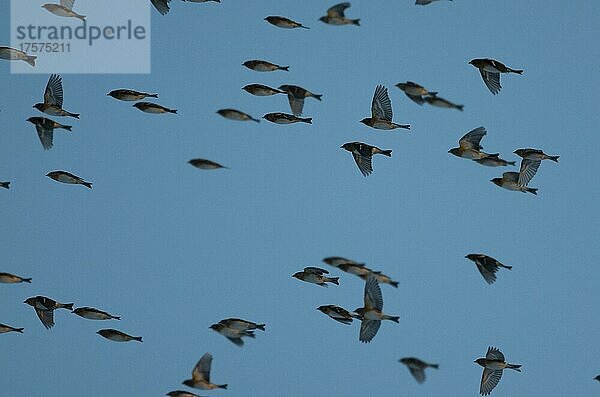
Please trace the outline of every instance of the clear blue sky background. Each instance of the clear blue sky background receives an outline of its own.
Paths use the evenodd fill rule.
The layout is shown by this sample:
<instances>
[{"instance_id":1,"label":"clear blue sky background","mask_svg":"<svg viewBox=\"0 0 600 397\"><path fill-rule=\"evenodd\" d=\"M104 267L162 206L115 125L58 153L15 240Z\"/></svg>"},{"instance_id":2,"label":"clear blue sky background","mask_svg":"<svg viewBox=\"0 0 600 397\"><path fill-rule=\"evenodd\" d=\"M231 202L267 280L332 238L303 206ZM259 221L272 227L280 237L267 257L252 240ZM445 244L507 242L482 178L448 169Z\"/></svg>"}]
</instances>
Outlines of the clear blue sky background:
<instances>
[{"instance_id":1,"label":"clear blue sky background","mask_svg":"<svg viewBox=\"0 0 600 397\"><path fill-rule=\"evenodd\" d=\"M596 1L442 1L421 8L411 1L354 1L346 16L360 18L362 26L332 27L317 21L335 1L282 1L238 2L223 0L222 4L188 4L173 0L171 13L164 17L153 11L152 75L64 75L65 109L82 113L71 134L55 133L55 148L44 153L28 117L40 115L31 106L40 100L48 75L10 75L8 62L0 61L1 89L0 180L12 181L11 189L0 191L2 226L0 270L34 278L32 284L0 285L0 322L25 327L25 334L0 334L0 389L2 396L159 396L182 386L199 357L209 350L214 356L212 380L230 385L228 391L198 392L202 395L257 396L365 395L392 396L477 395L482 368L473 363L490 345L499 346L510 362L523 364L523 373L507 372L493 395L590 396L600 388L592 378L600 373L597 310L600 294L597 152L600 120L597 96L600 25L600 4ZM398 290L382 284L386 312L401 316L400 324L385 323L369 345L358 342L358 325L343 326L314 309L321 304L338 304L351 310L362 305L363 280L329 268L342 284L325 289L290 278L292 273L332 255L350 257L389 274L400 282ZM530 185L539 188L539 196L507 191L488 182L508 169L484 167L446 153L466 131L482 125L489 130L482 146L512 161L517 147L535 147L561 156L559 164L544 162ZM315 124L282 125L224 120L214 111L234 107L258 117L271 111L289 111L285 96L253 97L240 89L248 83L297 84L324 96L322 103L308 98L304 112ZM82 306L93 306L123 317L120 322L92 321L58 310L54 329L46 331L24 299L38 294ZM413 125L410 133L374 131L357 121L369 115L372 93L379 82L389 87L396 121ZM149 116L105 95L117 87L159 92L161 104L179 110L179 115ZM267 323L267 329L240 349L207 327L229 315ZM411 79L466 107L464 112L415 105L393 84ZM503 91L492 97L469 59L489 56L526 72L502 77ZM393 150L393 158L375 157L373 175L364 179L341 144L357 140ZM500 271L496 284L488 286L465 254L483 252L515 268ZM426 383L419 386L397 360L407 355L440 364L440 370L428 370ZM70 171L94 183L94 190L56 183L44 175L55 168ZM98 329L111 327L144 337L144 343L116 344L95 335ZM290 72L257 73L240 66L243 61L256 58L290 66ZM311 30L281 30L262 21L266 15L284 15L305 23ZM218 161L231 169L208 172L192 168L186 161L199 157ZM0 43L9 41L7 20L0 30ZM8 2L2 2L0 14L9 15Z\"/></svg>"}]
</instances>

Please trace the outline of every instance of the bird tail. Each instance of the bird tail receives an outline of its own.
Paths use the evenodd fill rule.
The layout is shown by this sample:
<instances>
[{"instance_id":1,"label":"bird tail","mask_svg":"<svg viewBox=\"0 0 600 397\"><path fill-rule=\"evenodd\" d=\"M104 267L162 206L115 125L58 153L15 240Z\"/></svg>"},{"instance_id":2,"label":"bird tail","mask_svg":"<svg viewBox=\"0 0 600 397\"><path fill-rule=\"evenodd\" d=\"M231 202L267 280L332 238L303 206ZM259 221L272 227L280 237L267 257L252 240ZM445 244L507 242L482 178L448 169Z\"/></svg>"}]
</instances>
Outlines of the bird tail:
<instances>
[{"instance_id":1,"label":"bird tail","mask_svg":"<svg viewBox=\"0 0 600 397\"><path fill-rule=\"evenodd\" d=\"M22 278L22 281L27 283L31 283L32 278Z\"/></svg>"},{"instance_id":2,"label":"bird tail","mask_svg":"<svg viewBox=\"0 0 600 397\"><path fill-rule=\"evenodd\" d=\"M521 365L509 364L508 363L506 368L516 370L514 371L521 372L521 369L519 369L523 366Z\"/></svg>"},{"instance_id":3,"label":"bird tail","mask_svg":"<svg viewBox=\"0 0 600 397\"><path fill-rule=\"evenodd\" d=\"M69 113L69 116L73 117L77 119L80 119L80 114Z\"/></svg>"},{"instance_id":4,"label":"bird tail","mask_svg":"<svg viewBox=\"0 0 600 397\"><path fill-rule=\"evenodd\" d=\"M33 67L35 67L35 61L37 58L37 56L28 56L23 60Z\"/></svg>"},{"instance_id":5,"label":"bird tail","mask_svg":"<svg viewBox=\"0 0 600 397\"><path fill-rule=\"evenodd\" d=\"M68 303L70 304L61 304L57 306L60 308L62 308L73 311L73 303Z\"/></svg>"},{"instance_id":6,"label":"bird tail","mask_svg":"<svg viewBox=\"0 0 600 397\"><path fill-rule=\"evenodd\" d=\"M23 333L24 328L14 328L15 333L16 332Z\"/></svg>"},{"instance_id":7,"label":"bird tail","mask_svg":"<svg viewBox=\"0 0 600 397\"><path fill-rule=\"evenodd\" d=\"M392 316L384 315L383 319L386 320L390 320L394 322L399 323L399 316Z\"/></svg>"},{"instance_id":8,"label":"bird tail","mask_svg":"<svg viewBox=\"0 0 600 397\"><path fill-rule=\"evenodd\" d=\"M252 117L249 119L258 123L260 123L260 120L258 119L252 118Z\"/></svg>"},{"instance_id":9,"label":"bird tail","mask_svg":"<svg viewBox=\"0 0 600 397\"><path fill-rule=\"evenodd\" d=\"M217 385L217 387L223 389L227 389L228 384L227 386L227 384L222 384L224 385Z\"/></svg>"},{"instance_id":10,"label":"bird tail","mask_svg":"<svg viewBox=\"0 0 600 397\"><path fill-rule=\"evenodd\" d=\"M139 342L143 342L142 339L141 335L140 337L132 337L132 339Z\"/></svg>"},{"instance_id":11,"label":"bird tail","mask_svg":"<svg viewBox=\"0 0 600 397\"><path fill-rule=\"evenodd\" d=\"M85 22L86 16L81 15L77 15L76 18L80 19L80 20Z\"/></svg>"},{"instance_id":12,"label":"bird tail","mask_svg":"<svg viewBox=\"0 0 600 397\"><path fill-rule=\"evenodd\" d=\"M169 109L168 112L170 113L177 114L177 110L175 109L176 110Z\"/></svg>"},{"instance_id":13,"label":"bird tail","mask_svg":"<svg viewBox=\"0 0 600 397\"><path fill-rule=\"evenodd\" d=\"M289 66L282 66L278 68L278 70L289 71Z\"/></svg>"},{"instance_id":14,"label":"bird tail","mask_svg":"<svg viewBox=\"0 0 600 397\"><path fill-rule=\"evenodd\" d=\"M516 73L521 75L524 71L525 70L518 70L510 69L510 72Z\"/></svg>"},{"instance_id":15,"label":"bird tail","mask_svg":"<svg viewBox=\"0 0 600 397\"><path fill-rule=\"evenodd\" d=\"M300 121L310 124L312 124L312 118L301 118Z\"/></svg>"},{"instance_id":16,"label":"bird tail","mask_svg":"<svg viewBox=\"0 0 600 397\"><path fill-rule=\"evenodd\" d=\"M339 277L330 277L332 278L328 278L328 281L332 282L334 284L339 285Z\"/></svg>"},{"instance_id":17,"label":"bird tail","mask_svg":"<svg viewBox=\"0 0 600 397\"><path fill-rule=\"evenodd\" d=\"M59 128L61 128L67 131L72 132L72 126L62 126Z\"/></svg>"},{"instance_id":18,"label":"bird tail","mask_svg":"<svg viewBox=\"0 0 600 397\"><path fill-rule=\"evenodd\" d=\"M322 99L322 94L312 94L312 97L320 101L322 100L321 97Z\"/></svg>"},{"instance_id":19,"label":"bird tail","mask_svg":"<svg viewBox=\"0 0 600 397\"><path fill-rule=\"evenodd\" d=\"M255 335L253 331L246 331L245 330L244 335L252 338L255 338Z\"/></svg>"},{"instance_id":20,"label":"bird tail","mask_svg":"<svg viewBox=\"0 0 600 397\"><path fill-rule=\"evenodd\" d=\"M548 156L548 159L558 163L558 160L560 156Z\"/></svg>"},{"instance_id":21,"label":"bird tail","mask_svg":"<svg viewBox=\"0 0 600 397\"><path fill-rule=\"evenodd\" d=\"M410 130L410 125L405 125L399 124L401 125L397 125L399 129L400 128L406 129Z\"/></svg>"},{"instance_id":22,"label":"bird tail","mask_svg":"<svg viewBox=\"0 0 600 397\"><path fill-rule=\"evenodd\" d=\"M439 369L439 364L429 364L429 367L436 369Z\"/></svg>"},{"instance_id":23,"label":"bird tail","mask_svg":"<svg viewBox=\"0 0 600 397\"><path fill-rule=\"evenodd\" d=\"M355 26L360 26L360 19L354 19L353 21L352 19L352 24L357 25Z\"/></svg>"},{"instance_id":24,"label":"bird tail","mask_svg":"<svg viewBox=\"0 0 600 397\"><path fill-rule=\"evenodd\" d=\"M306 29L310 29L311 28L301 25L298 27Z\"/></svg>"},{"instance_id":25,"label":"bird tail","mask_svg":"<svg viewBox=\"0 0 600 397\"><path fill-rule=\"evenodd\" d=\"M92 189L92 184L93 183L89 182L82 181L81 184L90 189Z\"/></svg>"},{"instance_id":26,"label":"bird tail","mask_svg":"<svg viewBox=\"0 0 600 397\"><path fill-rule=\"evenodd\" d=\"M390 281L389 284L395 288L398 288L399 284L399 282L395 281Z\"/></svg>"},{"instance_id":27,"label":"bird tail","mask_svg":"<svg viewBox=\"0 0 600 397\"><path fill-rule=\"evenodd\" d=\"M264 331L265 331L265 325L267 324L258 324L256 325L257 329Z\"/></svg>"},{"instance_id":28,"label":"bird tail","mask_svg":"<svg viewBox=\"0 0 600 397\"><path fill-rule=\"evenodd\" d=\"M381 149L380 154L390 157L391 157L392 151L393 150L382 150Z\"/></svg>"},{"instance_id":29,"label":"bird tail","mask_svg":"<svg viewBox=\"0 0 600 397\"><path fill-rule=\"evenodd\" d=\"M457 105L456 108L461 111L463 111L464 105Z\"/></svg>"},{"instance_id":30,"label":"bird tail","mask_svg":"<svg viewBox=\"0 0 600 397\"><path fill-rule=\"evenodd\" d=\"M514 166L516 165L516 162L514 161L507 161L508 166L509 165Z\"/></svg>"},{"instance_id":31,"label":"bird tail","mask_svg":"<svg viewBox=\"0 0 600 397\"><path fill-rule=\"evenodd\" d=\"M158 98L158 94L149 94L145 96L153 98Z\"/></svg>"},{"instance_id":32,"label":"bird tail","mask_svg":"<svg viewBox=\"0 0 600 397\"><path fill-rule=\"evenodd\" d=\"M1 184L0 182L0 186L4 188L9 189L10 187L10 182L2 182Z\"/></svg>"},{"instance_id":33,"label":"bird tail","mask_svg":"<svg viewBox=\"0 0 600 397\"><path fill-rule=\"evenodd\" d=\"M535 195L537 195L537 193L538 189L536 188L531 188L527 187L526 190L526 191Z\"/></svg>"}]
</instances>

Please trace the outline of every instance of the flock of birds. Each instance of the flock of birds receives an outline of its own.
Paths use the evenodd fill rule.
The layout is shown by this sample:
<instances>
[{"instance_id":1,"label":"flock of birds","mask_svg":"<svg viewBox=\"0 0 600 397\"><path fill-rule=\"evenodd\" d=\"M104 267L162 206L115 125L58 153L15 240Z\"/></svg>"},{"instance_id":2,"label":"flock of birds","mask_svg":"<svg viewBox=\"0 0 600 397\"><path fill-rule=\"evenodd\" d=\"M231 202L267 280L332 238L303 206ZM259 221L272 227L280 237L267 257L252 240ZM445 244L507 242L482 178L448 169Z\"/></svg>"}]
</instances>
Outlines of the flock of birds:
<instances>
[{"instance_id":1,"label":"flock of birds","mask_svg":"<svg viewBox=\"0 0 600 397\"><path fill-rule=\"evenodd\" d=\"M383 300L380 283L398 288L398 282L380 271L371 269L364 264L342 257L327 257L323 261L337 270L358 276L365 281L363 307L350 311L338 305L322 305L316 309L338 322L349 326L355 320L360 321L359 341L367 344L375 337L383 320L399 323L399 317L383 313ZM287 97L291 113L277 112L265 114L262 118L276 124L304 123L311 124L312 118L302 116L305 99L310 98L321 101L323 96L295 85L282 85L276 88L260 84L248 84L242 89L255 96L267 96L283 94ZM559 156L549 155L538 149L522 148L513 152L522 159L519 172L504 172L502 176L491 180L494 184L509 190L537 194L537 189L528 186L544 159L558 162ZM45 329L54 327L54 310L65 309L87 320L120 320L120 317L99 309L85 306L73 309L73 303L61 303L43 295L27 298L23 303L32 306ZM483 127L478 127L466 133L458 142L458 147L449 150L450 154L490 167L514 166L515 162L502 159L498 153L484 153L481 141L488 131ZM377 85L372 99L370 116L359 121L367 126L379 130L411 129L409 124L398 124L393 121L392 105L386 86ZM474 361L484 369L480 383L480 395L489 395L500 381L504 369L520 370L521 365L509 364L500 350L490 346L484 356ZM35 104L34 108L48 116L80 119L80 115L63 109L63 83L60 75L54 74L49 77L41 103ZM265 331L265 325L238 318L226 318L209 327L238 346L244 346L244 338L256 338L255 330ZM512 73L521 75L523 70L513 69L494 59L474 59L468 62L478 70L484 83L493 95L501 91L500 75ZM145 100L158 98L158 94L126 89L117 89L106 94L116 100L137 102L132 106L148 114L178 114L176 110ZM439 107L463 111L463 105L456 104L414 82L408 81L396 85L411 100L419 105L428 104ZM361 174L366 177L373 172L372 157L377 154L391 157L392 152L361 142L348 142L340 147L351 153ZM206 352L192 370L192 378L183 382L188 387L206 390L227 388L227 384L213 384L210 379L212 355ZM26 120L34 125L43 148L47 151L53 147L54 131L60 129L70 132L73 128L46 117L35 116ZM485 281L489 284L496 282L496 274L500 268L512 268L485 254L470 254L465 257L474 262ZM316 267L307 267L291 276L299 280L325 287L329 284L339 285L339 277L331 277L328 270ZM332 25L360 25L360 19L348 19L344 13L351 3L344 2L330 7L320 21ZM419 383L425 382L425 369L439 367L414 357L405 357L400 360ZM74 0L61 0L59 4L45 4L44 8L55 15L85 20L85 16L80 15L73 11ZM79 184L91 189L93 184L67 171L50 171L47 176L55 181L68 184ZM289 66L277 65L267 61L254 59L243 62L244 67L259 72L289 71ZM10 47L0 47L0 59L23 61L35 67L36 57ZM100 336L115 342L143 341L141 336L133 336L111 327L96 331ZM310 29L301 23L282 16L268 16L264 20L277 27L287 29ZM261 122L260 120L239 110L229 108L216 111L221 116L229 120ZM208 159L193 159L188 162L199 169L209 170L227 167ZM31 279L8 273L0 273L0 283L31 283ZM162 15L169 13L170 0L150 0ZM0 324L0 333L23 332L23 328ZM177 397L195 397L191 392L176 390L166 395ZM415 4L426 5L436 0L417 0ZM11 182L0 182L0 187L8 189ZM197 3L220 0L186 0Z\"/></svg>"}]
</instances>

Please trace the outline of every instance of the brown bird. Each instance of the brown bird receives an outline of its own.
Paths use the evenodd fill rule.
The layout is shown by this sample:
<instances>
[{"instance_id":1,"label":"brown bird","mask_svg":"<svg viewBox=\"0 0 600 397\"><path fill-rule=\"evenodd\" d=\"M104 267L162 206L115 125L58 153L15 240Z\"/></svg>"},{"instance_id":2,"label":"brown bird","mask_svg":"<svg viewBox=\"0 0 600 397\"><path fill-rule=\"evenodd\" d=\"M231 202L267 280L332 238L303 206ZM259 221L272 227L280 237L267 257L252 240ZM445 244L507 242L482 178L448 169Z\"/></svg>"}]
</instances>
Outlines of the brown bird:
<instances>
[{"instance_id":1,"label":"brown bird","mask_svg":"<svg viewBox=\"0 0 600 397\"><path fill-rule=\"evenodd\" d=\"M56 181L67 184L79 184L84 186L92 190L92 182L87 182L83 179L75 175L65 171L52 171L45 175Z\"/></svg>"},{"instance_id":2,"label":"brown bird","mask_svg":"<svg viewBox=\"0 0 600 397\"><path fill-rule=\"evenodd\" d=\"M381 154L386 156L391 157L392 150L383 150L374 146L359 142L351 142L343 145L340 147L352 153L354 159L361 173L365 177L369 175L373 172L372 163L372 156L375 154Z\"/></svg>"},{"instance_id":3,"label":"brown bird","mask_svg":"<svg viewBox=\"0 0 600 397\"><path fill-rule=\"evenodd\" d=\"M316 267L306 267L303 271L293 274L292 277L296 278L302 281L319 285L323 287L327 287L327 282L339 285L339 277L328 277L324 275L329 274L329 271Z\"/></svg>"},{"instance_id":4,"label":"brown bird","mask_svg":"<svg viewBox=\"0 0 600 397\"><path fill-rule=\"evenodd\" d=\"M261 60L247 60L242 65L252 70L260 72L269 72L278 70L289 71L289 66L281 66L267 61Z\"/></svg>"},{"instance_id":5,"label":"brown bird","mask_svg":"<svg viewBox=\"0 0 600 397\"><path fill-rule=\"evenodd\" d=\"M496 60L484 58L486 59L473 59L468 63L479 69L482 79L492 94L496 95L501 90L500 77L500 73L511 73L522 74L524 70L519 70L513 69Z\"/></svg>"},{"instance_id":6,"label":"brown bird","mask_svg":"<svg viewBox=\"0 0 600 397\"><path fill-rule=\"evenodd\" d=\"M71 133L72 129L72 126L63 125L50 119L42 117L30 117L27 121L35 125L38 136L42 145L45 150L50 150L53 146L53 134L55 129L63 129Z\"/></svg>"},{"instance_id":7,"label":"brown bird","mask_svg":"<svg viewBox=\"0 0 600 397\"><path fill-rule=\"evenodd\" d=\"M192 372L192 379L186 380L182 383L191 388L196 388L204 390L211 390L219 388L223 389L227 389L227 384L218 385L210 382L211 365L213 358L210 353L205 353L200 359L194 368Z\"/></svg>"},{"instance_id":8,"label":"brown bird","mask_svg":"<svg viewBox=\"0 0 600 397\"><path fill-rule=\"evenodd\" d=\"M507 368L512 369L518 372L521 372L520 365L510 364L506 362L503 353L495 347L488 347L487 353L485 358L480 358L474 361L476 363L484 368L480 385L480 394L484 396L489 395L499 382L503 374L503 370Z\"/></svg>"},{"instance_id":9,"label":"brown bird","mask_svg":"<svg viewBox=\"0 0 600 397\"><path fill-rule=\"evenodd\" d=\"M251 120L260 123L260 120L256 119L249 115L243 112L233 109L221 109L216 112L219 114L223 117L227 119L238 121L246 121Z\"/></svg>"},{"instance_id":10,"label":"brown bird","mask_svg":"<svg viewBox=\"0 0 600 397\"><path fill-rule=\"evenodd\" d=\"M378 85L375 90L372 101L371 112L371 117L362 119L361 123L376 129L385 130L392 130L397 128L410 129L410 125L402 125L392 122L393 116L391 101L388 94L387 88L381 85Z\"/></svg>"},{"instance_id":11,"label":"brown bird","mask_svg":"<svg viewBox=\"0 0 600 397\"><path fill-rule=\"evenodd\" d=\"M406 357L399 360L402 363L407 366L410 372L418 383L424 383L426 377L425 374L425 368L433 368L438 369L440 365L436 364L429 364L419 359L412 357Z\"/></svg>"},{"instance_id":12,"label":"brown bird","mask_svg":"<svg viewBox=\"0 0 600 397\"><path fill-rule=\"evenodd\" d=\"M263 19L265 20L271 24L278 27L288 29L300 28L309 29L308 27L302 25L302 24L287 18L280 16L269 16Z\"/></svg>"},{"instance_id":13,"label":"brown bird","mask_svg":"<svg viewBox=\"0 0 600 397\"><path fill-rule=\"evenodd\" d=\"M46 297L42 296L38 296L32 297L23 302L33 307L38 317L46 329L50 329L55 325L54 320L54 310L63 308L62 309L73 310L73 303L63 304Z\"/></svg>"},{"instance_id":14,"label":"brown bird","mask_svg":"<svg viewBox=\"0 0 600 397\"><path fill-rule=\"evenodd\" d=\"M18 283L31 283L32 278L25 278L9 273L0 272L0 283L7 283L11 284Z\"/></svg>"},{"instance_id":15,"label":"brown bird","mask_svg":"<svg viewBox=\"0 0 600 397\"><path fill-rule=\"evenodd\" d=\"M79 119L79 114L72 113L67 111L62 108L63 104L63 94L62 79L60 75L52 74L50 77L45 90L44 97L44 102L35 104L33 107L37 109L41 112L49 115L62 117L67 116L73 117Z\"/></svg>"},{"instance_id":16,"label":"brown bird","mask_svg":"<svg viewBox=\"0 0 600 397\"><path fill-rule=\"evenodd\" d=\"M474 262L485 281L489 284L493 284L496 280L496 273L500 267L510 270L512 269L512 266L507 266L501 263L495 259L486 255L482 254L469 254L464 257Z\"/></svg>"},{"instance_id":17,"label":"brown bird","mask_svg":"<svg viewBox=\"0 0 600 397\"><path fill-rule=\"evenodd\" d=\"M151 114L161 114L168 113L177 114L177 110L167 108L163 106L156 104L148 102L138 102L132 106L143 112Z\"/></svg>"},{"instance_id":18,"label":"brown bird","mask_svg":"<svg viewBox=\"0 0 600 397\"><path fill-rule=\"evenodd\" d=\"M135 341L142 342L142 336L138 337L132 336L120 331L113 329L102 329L96 332L96 333L109 340L117 342L124 342Z\"/></svg>"}]
</instances>

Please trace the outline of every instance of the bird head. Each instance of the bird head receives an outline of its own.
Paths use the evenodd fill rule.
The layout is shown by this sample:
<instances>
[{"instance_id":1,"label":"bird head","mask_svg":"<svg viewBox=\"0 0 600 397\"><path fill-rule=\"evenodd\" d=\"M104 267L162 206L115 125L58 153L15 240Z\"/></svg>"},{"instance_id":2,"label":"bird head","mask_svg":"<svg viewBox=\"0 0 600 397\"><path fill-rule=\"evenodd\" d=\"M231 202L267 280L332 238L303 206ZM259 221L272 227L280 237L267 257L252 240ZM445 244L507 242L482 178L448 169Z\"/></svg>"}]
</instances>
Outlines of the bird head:
<instances>
[{"instance_id":1,"label":"bird head","mask_svg":"<svg viewBox=\"0 0 600 397\"><path fill-rule=\"evenodd\" d=\"M294 274L293 273L292 277L295 278L302 280L303 272L298 272Z\"/></svg>"},{"instance_id":2,"label":"bird head","mask_svg":"<svg viewBox=\"0 0 600 397\"><path fill-rule=\"evenodd\" d=\"M458 157L460 157L460 148L453 148L449 150L448 153L452 154Z\"/></svg>"},{"instance_id":3,"label":"bird head","mask_svg":"<svg viewBox=\"0 0 600 397\"><path fill-rule=\"evenodd\" d=\"M525 150L523 149L518 149L513 152L513 153L519 156L523 157L524 153L525 155Z\"/></svg>"},{"instance_id":4,"label":"bird head","mask_svg":"<svg viewBox=\"0 0 600 397\"><path fill-rule=\"evenodd\" d=\"M487 366L486 365L486 359L484 358L479 358L473 362L476 363L483 367Z\"/></svg>"},{"instance_id":5,"label":"bird head","mask_svg":"<svg viewBox=\"0 0 600 397\"><path fill-rule=\"evenodd\" d=\"M503 179L501 178L494 178L491 180L490 181L498 186L502 186L503 182Z\"/></svg>"},{"instance_id":6,"label":"bird head","mask_svg":"<svg viewBox=\"0 0 600 397\"><path fill-rule=\"evenodd\" d=\"M372 118L365 118L360 121L360 122L366 125L370 126L372 120L370 119Z\"/></svg>"},{"instance_id":7,"label":"bird head","mask_svg":"<svg viewBox=\"0 0 600 397\"><path fill-rule=\"evenodd\" d=\"M35 306L35 301L37 300L33 297L26 299L23 303L27 304L31 306Z\"/></svg>"}]
</instances>

